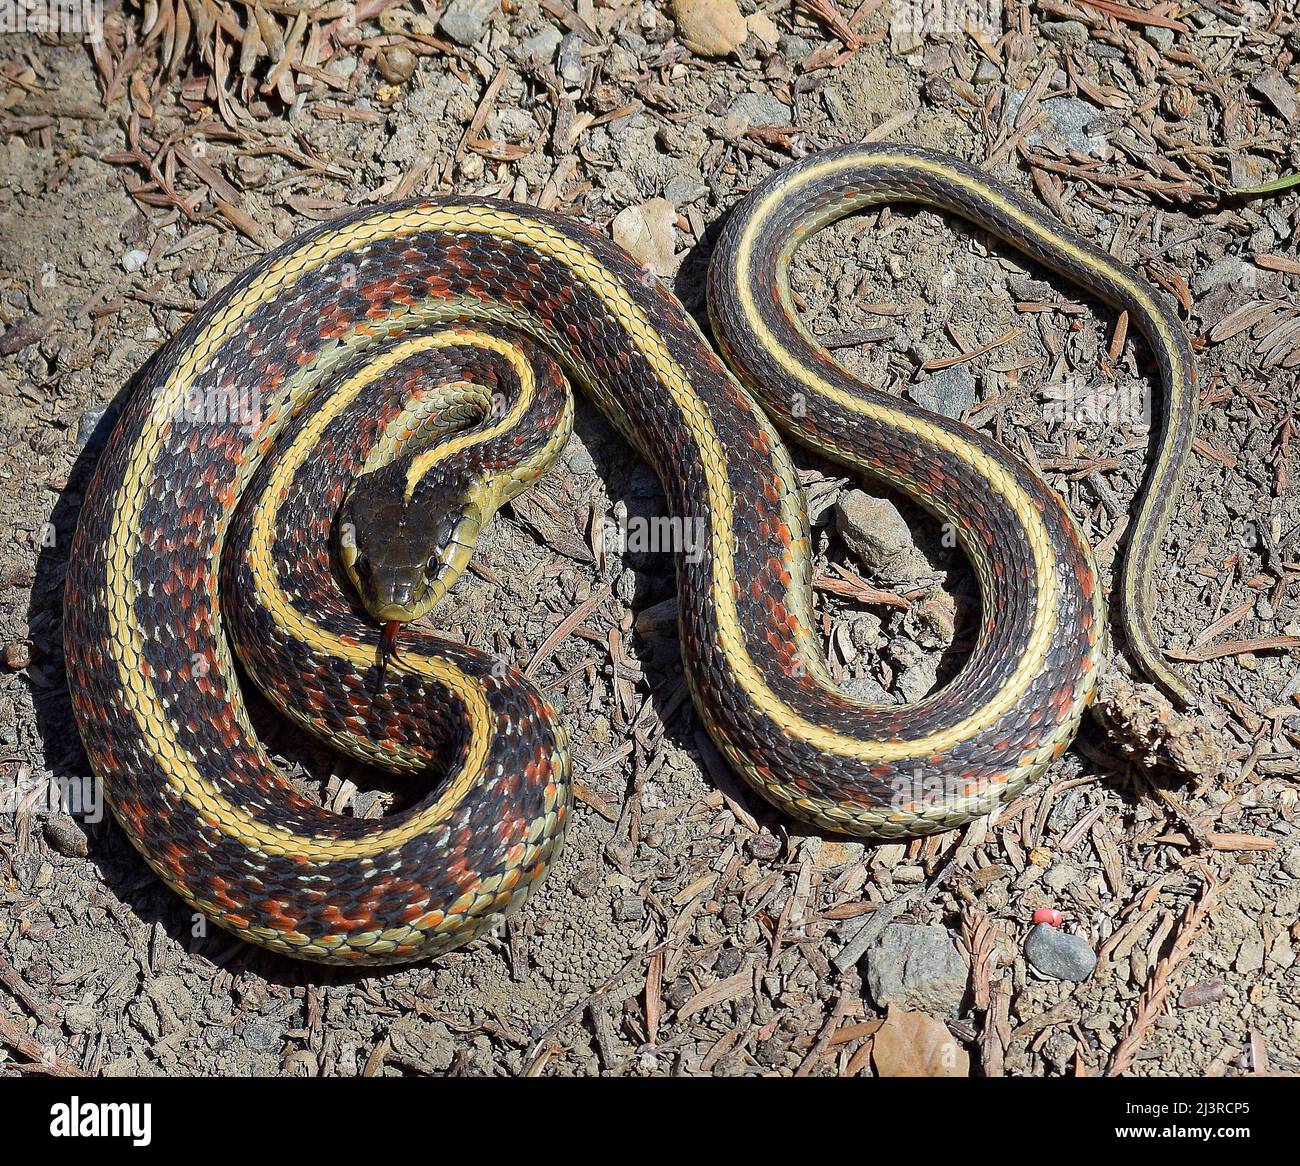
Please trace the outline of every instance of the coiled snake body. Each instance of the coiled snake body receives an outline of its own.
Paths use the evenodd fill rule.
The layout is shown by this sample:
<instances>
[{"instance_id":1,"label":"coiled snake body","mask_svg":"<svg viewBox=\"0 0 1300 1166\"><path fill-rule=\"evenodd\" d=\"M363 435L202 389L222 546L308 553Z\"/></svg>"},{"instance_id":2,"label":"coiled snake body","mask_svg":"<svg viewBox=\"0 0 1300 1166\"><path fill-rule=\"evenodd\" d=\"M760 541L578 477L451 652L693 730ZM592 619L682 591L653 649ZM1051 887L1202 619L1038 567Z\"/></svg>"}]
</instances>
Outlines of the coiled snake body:
<instances>
[{"instance_id":1,"label":"coiled snake body","mask_svg":"<svg viewBox=\"0 0 1300 1166\"><path fill-rule=\"evenodd\" d=\"M901 146L829 150L777 172L730 217L710 269L709 312L732 376L676 300L604 237L553 213L475 198L434 199L360 211L310 230L256 264L197 313L146 369L104 451L83 507L66 580L65 645L75 718L118 821L155 871L195 908L246 939L298 957L335 962L396 962L434 955L484 932L524 899L556 856L570 807L570 761L560 718L528 681L493 657L410 628L385 675L381 625L414 586L426 607L455 578L490 511L531 482L564 443L572 410L561 372L580 384L661 477L671 515L703 532L704 554L676 556L683 658L699 717L734 768L780 809L816 826L879 840L944 830L985 812L1026 786L1071 740L1104 656L1104 603L1090 552L1057 495L1015 458L981 433L854 382L799 325L786 282L791 253L810 232L864 205L901 200L931 204L978 223L1127 312L1148 338L1164 383L1167 415L1119 584L1126 637L1138 665L1175 693L1186 694L1157 654L1149 623L1150 576L1193 430L1196 397L1190 347L1172 309L1129 269L973 169L945 156ZM777 428L851 466L892 483L953 525L979 576L984 620L971 661L949 685L910 707L865 706L832 685L812 630L808 527L801 491ZM417 805L379 821L338 817L294 792L255 737L241 696L231 645L273 702L315 735L396 771L444 766L449 776ZM405 547L401 564L367 559L366 543ZM426 566L410 527L438 544ZM471 482L453 454L473 462Z\"/></svg>"}]
</instances>

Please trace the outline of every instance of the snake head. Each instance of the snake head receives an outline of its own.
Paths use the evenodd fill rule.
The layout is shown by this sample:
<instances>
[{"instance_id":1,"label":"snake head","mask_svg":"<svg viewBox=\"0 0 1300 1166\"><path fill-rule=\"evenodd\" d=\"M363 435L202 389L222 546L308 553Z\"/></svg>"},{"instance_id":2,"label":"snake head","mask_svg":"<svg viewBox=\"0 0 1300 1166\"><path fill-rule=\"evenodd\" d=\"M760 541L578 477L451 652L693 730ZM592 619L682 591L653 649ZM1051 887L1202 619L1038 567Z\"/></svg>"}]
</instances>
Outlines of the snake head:
<instances>
[{"instance_id":1,"label":"snake head","mask_svg":"<svg viewBox=\"0 0 1300 1166\"><path fill-rule=\"evenodd\" d=\"M405 623L418 619L434 607L447 593L467 567L481 530L496 508L490 483L480 475L454 472L427 476L408 494L404 469L392 464L358 477L346 495L337 523L339 560L362 603L375 621Z\"/></svg>"}]
</instances>

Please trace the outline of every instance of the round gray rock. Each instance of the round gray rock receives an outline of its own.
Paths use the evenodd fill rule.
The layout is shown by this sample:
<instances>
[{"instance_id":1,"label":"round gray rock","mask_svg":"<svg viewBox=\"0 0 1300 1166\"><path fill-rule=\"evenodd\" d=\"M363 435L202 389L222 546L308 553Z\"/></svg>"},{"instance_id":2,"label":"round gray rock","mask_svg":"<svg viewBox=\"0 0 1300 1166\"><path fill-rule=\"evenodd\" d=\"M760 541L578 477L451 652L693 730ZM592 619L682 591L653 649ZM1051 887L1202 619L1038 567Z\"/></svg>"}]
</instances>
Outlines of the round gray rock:
<instances>
[{"instance_id":1,"label":"round gray rock","mask_svg":"<svg viewBox=\"0 0 1300 1166\"><path fill-rule=\"evenodd\" d=\"M1096 965L1098 957L1083 937L1063 932L1047 924L1038 924L1031 930L1025 945L1025 956L1036 971L1049 978L1079 982L1089 978Z\"/></svg>"}]
</instances>

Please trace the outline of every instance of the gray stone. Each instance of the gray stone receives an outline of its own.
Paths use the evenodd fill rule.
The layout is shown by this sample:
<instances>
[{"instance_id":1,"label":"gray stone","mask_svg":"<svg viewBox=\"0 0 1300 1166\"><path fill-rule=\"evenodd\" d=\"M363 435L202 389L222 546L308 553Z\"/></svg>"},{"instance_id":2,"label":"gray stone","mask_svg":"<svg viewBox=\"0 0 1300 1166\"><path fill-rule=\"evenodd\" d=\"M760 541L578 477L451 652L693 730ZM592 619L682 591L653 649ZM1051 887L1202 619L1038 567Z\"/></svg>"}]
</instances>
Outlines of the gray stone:
<instances>
[{"instance_id":1,"label":"gray stone","mask_svg":"<svg viewBox=\"0 0 1300 1166\"><path fill-rule=\"evenodd\" d=\"M1069 97L1057 97L1042 101L1039 109L1048 115L1049 122L1030 131L1025 138L1032 145L1040 145L1046 136L1059 144L1098 157L1107 146L1106 134L1089 132L1099 117L1099 111L1085 100ZM1008 95L1007 100L1011 118L1016 118L1024 99L1024 92L1013 90Z\"/></svg>"},{"instance_id":2,"label":"gray stone","mask_svg":"<svg viewBox=\"0 0 1300 1166\"><path fill-rule=\"evenodd\" d=\"M1075 46L1083 46L1089 41L1089 33L1087 28L1082 22L1073 20L1063 20L1061 21L1045 21L1040 26L1044 37L1057 43L1069 44Z\"/></svg>"},{"instance_id":3,"label":"gray stone","mask_svg":"<svg viewBox=\"0 0 1300 1166\"><path fill-rule=\"evenodd\" d=\"M894 505L886 500L869 495L859 490L851 490L842 495L834 507L836 529L858 562L869 571L877 570L913 545L911 531Z\"/></svg>"},{"instance_id":4,"label":"gray stone","mask_svg":"<svg viewBox=\"0 0 1300 1166\"><path fill-rule=\"evenodd\" d=\"M474 45L483 35L489 18L499 8L499 0L452 0L439 22L440 29L452 40L465 48Z\"/></svg>"},{"instance_id":5,"label":"gray stone","mask_svg":"<svg viewBox=\"0 0 1300 1166\"><path fill-rule=\"evenodd\" d=\"M1150 26L1143 29L1143 34L1150 43L1163 52L1166 52L1173 47L1174 39L1174 30L1158 26Z\"/></svg>"},{"instance_id":6,"label":"gray stone","mask_svg":"<svg viewBox=\"0 0 1300 1166\"><path fill-rule=\"evenodd\" d=\"M564 36L560 44L557 69L560 76L569 86L580 86L586 79L588 71L581 58L582 40L577 33L569 33Z\"/></svg>"},{"instance_id":7,"label":"gray stone","mask_svg":"<svg viewBox=\"0 0 1300 1166\"><path fill-rule=\"evenodd\" d=\"M1297 114L1297 97L1295 87L1275 68L1266 68L1253 76L1248 84L1254 91L1265 98L1287 122L1294 122Z\"/></svg>"},{"instance_id":8,"label":"gray stone","mask_svg":"<svg viewBox=\"0 0 1300 1166\"><path fill-rule=\"evenodd\" d=\"M813 50L813 44L804 38L793 34L783 33L779 38L777 44L778 51L791 63L798 63L808 56Z\"/></svg>"},{"instance_id":9,"label":"gray stone","mask_svg":"<svg viewBox=\"0 0 1300 1166\"><path fill-rule=\"evenodd\" d=\"M104 444L112 427L113 418L109 417L109 405L96 405L84 410L78 421L76 440L77 448L98 448Z\"/></svg>"},{"instance_id":10,"label":"gray stone","mask_svg":"<svg viewBox=\"0 0 1300 1166\"><path fill-rule=\"evenodd\" d=\"M1200 295L1220 286L1235 284L1249 285L1255 278L1256 269L1240 257L1233 255L1223 255L1198 274L1193 281L1193 287Z\"/></svg>"},{"instance_id":11,"label":"gray stone","mask_svg":"<svg viewBox=\"0 0 1300 1166\"><path fill-rule=\"evenodd\" d=\"M704 184L696 175L688 174L678 174L669 179L664 188L664 197L675 206L679 208L692 202L707 193L707 188Z\"/></svg>"},{"instance_id":12,"label":"gray stone","mask_svg":"<svg viewBox=\"0 0 1300 1166\"><path fill-rule=\"evenodd\" d=\"M974 374L968 364L959 364L935 372L910 387L909 394L914 402L932 411L953 419L959 419L965 411L975 405L977 397Z\"/></svg>"},{"instance_id":13,"label":"gray stone","mask_svg":"<svg viewBox=\"0 0 1300 1166\"><path fill-rule=\"evenodd\" d=\"M1080 982L1088 978L1096 966L1097 956L1084 937L1063 932L1048 924L1038 924L1031 930L1025 945L1025 955L1031 965L1042 975L1052 979Z\"/></svg>"},{"instance_id":14,"label":"gray stone","mask_svg":"<svg viewBox=\"0 0 1300 1166\"><path fill-rule=\"evenodd\" d=\"M896 687L906 703L916 703L929 694L936 686L939 662L938 658L921 658L907 665L899 674L896 680Z\"/></svg>"},{"instance_id":15,"label":"gray stone","mask_svg":"<svg viewBox=\"0 0 1300 1166\"><path fill-rule=\"evenodd\" d=\"M891 705L895 703L889 694L875 678L868 676L861 677L849 677L840 683L839 687L842 692L853 698L870 704Z\"/></svg>"},{"instance_id":16,"label":"gray stone","mask_svg":"<svg viewBox=\"0 0 1300 1166\"><path fill-rule=\"evenodd\" d=\"M644 900L640 897L635 895L627 895L614 905L614 918L620 922L639 922L644 918L645 912Z\"/></svg>"},{"instance_id":17,"label":"gray stone","mask_svg":"<svg viewBox=\"0 0 1300 1166\"><path fill-rule=\"evenodd\" d=\"M1065 864L1057 864L1048 869L1044 875L1042 880L1045 886L1058 893L1073 885L1079 883L1082 878L1082 873L1078 868Z\"/></svg>"},{"instance_id":18,"label":"gray stone","mask_svg":"<svg viewBox=\"0 0 1300 1166\"><path fill-rule=\"evenodd\" d=\"M866 954L866 978L872 998L881 1007L894 1004L906 1009L936 1015L951 1014L959 1010L966 991L968 975L966 966L946 929L940 926L890 924L884 930L877 944Z\"/></svg>"},{"instance_id":19,"label":"gray stone","mask_svg":"<svg viewBox=\"0 0 1300 1166\"><path fill-rule=\"evenodd\" d=\"M1259 971L1264 967L1265 945L1261 934L1254 932L1247 937L1239 947L1233 964L1234 970L1241 974L1251 974Z\"/></svg>"},{"instance_id":20,"label":"gray stone","mask_svg":"<svg viewBox=\"0 0 1300 1166\"><path fill-rule=\"evenodd\" d=\"M547 25L537 33L523 41L519 49L523 56L546 63L552 61L563 39L563 34L552 25Z\"/></svg>"},{"instance_id":21,"label":"gray stone","mask_svg":"<svg viewBox=\"0 0 1300 1166\"><path fill-rule=\"evenodd\" d=\"M507 108L496 112L496 128L499 135L508 139L518 141L530 140L537 135L538 127L537 122L531 114L521 109Z\"/></svg>"},{"instance_id":22,"label":"gray stone","mask_svg":"<svg viewBox=\"0 0 1300 1166\"><path fill-rule=\"evenodd\" d=\"M747 92L739 95L729 108L724 120L724 132L730 137L740 137L753 125L786 125L790 123L790 108L770 94L760 94Z\"/></svg>"},{"instance_id":23,"label":"gray stone","mask_svg":"<svg viewBox=\"0 0 1300 1166\"><path fill-rule=\"evenodd\" d=\"M1087 102L1077 98L1062 97L1043 102L1042 108L1046 111L1062 137L1063 144L1093 154L1097 146L1096 136L1089 134L1088 130L1097 120L1099 115L1097 109Z\"/></svg>"},{"instance_id":24,"label":"gray stone","mask_svg":"<svg viewBox=\"0 0 1300 1166\"><path fill-rule=\"evenodd\" d=\"M1300 878L1300 846L1290 848L1282 855L1281 867L1284 872L1293 877Z\"/></svg>"},{"instance_id":25,"label":"gray stone","mask_svg":"<svg viewBox=\"0 0 1300 1166\"><path fill-rule=\"evenodd\" d=\"M250 1051L257 1052L270 1052L278 1049L283 1039L283 1030L282 1026L256 1021L248 1025L243 1035L243 1042Z\"/></svg>"}]
</instances>

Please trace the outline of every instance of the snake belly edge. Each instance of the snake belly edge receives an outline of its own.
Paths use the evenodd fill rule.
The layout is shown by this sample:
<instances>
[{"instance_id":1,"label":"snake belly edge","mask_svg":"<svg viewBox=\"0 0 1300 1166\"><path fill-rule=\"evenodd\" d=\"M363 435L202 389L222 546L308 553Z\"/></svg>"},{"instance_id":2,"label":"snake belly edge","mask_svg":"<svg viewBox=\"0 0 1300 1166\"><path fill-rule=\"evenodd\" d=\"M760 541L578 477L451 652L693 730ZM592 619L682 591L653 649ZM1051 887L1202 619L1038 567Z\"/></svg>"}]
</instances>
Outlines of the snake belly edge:
<instances>
[{"instance_id":1,"label":"snake belly edge","mask_svg":"<svg viewBox=\"0 0 1300 1166\"><path fill-rule=\"evenodd\" d=\"M1139 664L1172 690L1181 684L1158 659L1147 618L1151 572L1190 440L1196 405L1190 350L1176 317L1137 275L967 165L922 149L881 145L833 149L785 168L757 188L731 218L710 269L710 312L723 349L749 389L725 368L680 304L603 235L553 213L474 197L437 198L362 210L314 228L260 260L199 311L146 368L109 440L84 501L66 578L65 647L73 708L89 758L120 824L154 870L194 908L242 937L288 955L329 962L393 963L435 955L483 933L527 897L559 850L571 798L567 739L557 714L525 679L489 656L426 634L404 648L403 680L385 681L372 705L380 630L340 602L327 618L293 608L277 588L217 600L233 512L277 439L310 429L314 409L339 417L359 382L389 375L402 345L477 326L512 364L502 325L537 341L660 473L671 515L703 532L704 555L676 555L683 662L699 716L733 768L773 803L805 822L875 840L955 827L1020 791L1070 742L1105 653L1104 601L1090 552L1058 496L1013 456L982 434L851 381L797 324L784 281L790 255L806 234L865 204L898 200L933 203L994 232L1131 314L1155 351L1169 406L1121 585L1125 630ZM801 490L777 425L795 438L900 489L954 525L978 575L984 614L979 641L965 669L945 688L908 707L865 706L833 686L813 633L808 525ZM361 755L402 769L420 760L421 704L438 708L430 739L448 752L449 777L415 806L380 820L339 818L295 793L252 732L221 607L247 603L287 641L310 641L312 672L282 686L313 699L299 723L334 741L379 733ZM184 417L196 391L256 391L257 417Z\"/></svg>"}]
</instances>

